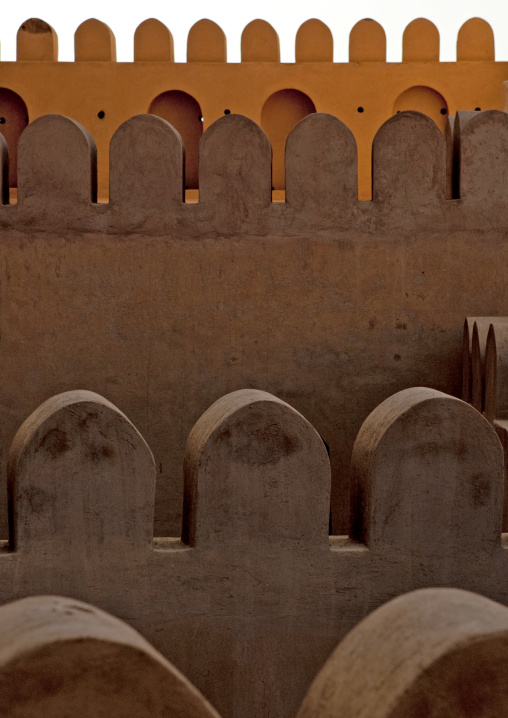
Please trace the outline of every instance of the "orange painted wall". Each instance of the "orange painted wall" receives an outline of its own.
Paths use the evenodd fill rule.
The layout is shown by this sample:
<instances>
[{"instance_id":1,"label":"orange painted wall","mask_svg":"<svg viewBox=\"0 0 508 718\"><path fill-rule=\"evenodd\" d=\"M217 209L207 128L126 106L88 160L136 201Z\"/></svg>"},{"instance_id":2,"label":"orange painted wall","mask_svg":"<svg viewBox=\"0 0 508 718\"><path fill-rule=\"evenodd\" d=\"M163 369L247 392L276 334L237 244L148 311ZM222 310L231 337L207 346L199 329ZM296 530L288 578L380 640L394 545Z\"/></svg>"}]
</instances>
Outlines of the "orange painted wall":
<instances>
[{"instance_id":1,"label":"orange painted wall","mask_svg":"<svg viewBox=\"0 0 508 718\"><path fill-rule=\"evenodd\" d=\"M313 20L303 24L296 37L297 63L278 63L278 36L266 22L254 21L243 31L242 63L226 63L226 36L215 23L203 19L190 30L188 41L188 63L174 63L172 34L158 21L148 20L139 27L135 37L135 63L116 63L114 35L108 27L94 19L85 22L76 31L76 62L56 62L57 38L51 27L41 21L26 21L18 32L18 62L2 62L0 87L17 93L26 105L29 121L48 113L60 113L75 119L91 132L98 147L99 197L108 197L108 145L116 127L133 115L152 111L174 123L186 142L188 189L198 187L198 161L197 146L201 132L226 112L244 114L264 127L274 146L274 189L284 188L283 146L291 124L313 109L338 116L351 129L357 141L359 158L359 195L361 199L371 198L371 143L380 125L398 110L411 109L427 112L443 130L447 114L454 114L456 110L503 109L503 81L508 79L508 62L495 62L492 29L483 20L471 19L459 31L457 50L459 62L438 62L439 36L436 29L428 20L413 20L403 35L403 63L387 63L383 28L372 20L363 20L350 31L350 63L331 63L331 37L323 23ZM19 104L10 106L5 93L0 94L0 107L5 121L0 130L6 136L15 167L15 138L21 129ZM281 99L278 125L275 98ZM190 96L182 106L183 92ZM15 184L15 171L10 180Z\"/></svg>"}]
</instances>

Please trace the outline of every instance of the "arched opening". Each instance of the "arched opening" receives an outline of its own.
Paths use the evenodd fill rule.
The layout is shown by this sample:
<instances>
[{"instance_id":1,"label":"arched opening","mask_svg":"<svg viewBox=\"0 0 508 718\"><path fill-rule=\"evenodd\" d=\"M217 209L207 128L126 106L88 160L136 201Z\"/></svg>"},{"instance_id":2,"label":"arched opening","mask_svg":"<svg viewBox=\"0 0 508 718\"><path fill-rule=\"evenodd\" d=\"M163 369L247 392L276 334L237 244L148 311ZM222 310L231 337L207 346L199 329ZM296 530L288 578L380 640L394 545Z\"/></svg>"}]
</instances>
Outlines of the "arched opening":
<instances>
[{"instance_id":1,"label":"arched opening","mask_svg":"<svg viewBox=\"0 0 508 718\"><path fill-rule=\"evenodd\" d=\"M425 86L414 86L401 93L394 103L393 113L409 110L418 111L427 115L438 125L440 129L444 132L448 113L448 106L444 98L440 93L433 89Z\"/></svg>"},{"instance_id":2,"label":"arched opening","mask_svg":"<svg viewBox=\"0 0 508 718\"><path fill-rule=\"evenodd\" d=\"M203 120L199 103L190 95L182 91L174 90L165 92L157 96L152 102L149 109L149 113L159 116L169 122L181 134L185 149L185 181L186 189L198 189L198 164L199 142L203 132Z\"/></svg>"},{"instance_id":3,"label":"arched opening","mask_svg":"<svg viewBox=\"0 0 508 718\"><path fill-rule=\"evenodd\" d=\"M17 187L17 148L19 139L22 132L28 124L28 113L26 105L22 98L15 92L6 88L0 88L0 132L4 137L7 143L9 152L9 187Z\"/></svg>"},{"instance_id":4,"label":"arched opening","mask_svg":"<svg viewBox=\"0 0 508 718\"><path fill-rule=\"evenodd\" d=\"M284 160L286 140L290 132L298 122L308 115L317 111L315 105L309 97L304 93L295 89L284 89L273 94L266 101L262 109L261 124L262 128L267 135L271 143L273 152L272 185L275 190L285 190L285 169Z\"/></svg>"}]
</instances>

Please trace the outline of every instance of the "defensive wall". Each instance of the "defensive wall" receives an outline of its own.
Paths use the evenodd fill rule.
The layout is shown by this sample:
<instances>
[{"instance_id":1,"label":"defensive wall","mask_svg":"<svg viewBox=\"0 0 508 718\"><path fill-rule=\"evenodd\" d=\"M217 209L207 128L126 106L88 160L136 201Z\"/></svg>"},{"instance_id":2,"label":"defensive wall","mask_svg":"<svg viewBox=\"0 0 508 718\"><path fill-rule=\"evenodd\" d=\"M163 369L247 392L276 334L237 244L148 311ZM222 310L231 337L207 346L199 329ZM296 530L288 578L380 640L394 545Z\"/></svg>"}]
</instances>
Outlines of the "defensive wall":
<instances>
[{"instance_id":1,"label":"defensive wall","mask_svg":"<svg viewBox=\"0 0 508 718\"><path fill-rule=\"evenodd\" d=\"M107 400L89 391L70 391L48 399L25 420L12 441L9 463L9 539L0 546L0 603L35 594L58 594L71 597L58 606L45 599L45 621L75 623L82 632L96 613L75 600L91 603L130 623L203 693L224 718L293 718L310 685L336 644L365 616L390 599L419 587L450 586L476 592L508 604L508 556L506 534L502 534L503 450L492 426L477 410L461 400L428 388L411 388L386 398L366 419L357 435L353 452L352 518L350 535L328 537L330 466L321 436L298 411L274 396L258 390L240 390L221 397L198 418L187 439L183 469L185 487L182 530L167 537L153 532L153 513L157 464L147 444L130 420ZM389 671L423 664L469 631L494 630L489 600L477 596L474 610L435 604L422 598L416 613L414 599L381 609L346 637L344 649L360 634L347 668L332 672L332 681L380 686L376 674L389 672L382 686L388 693L398 687ZM33 682L53 697L64 680L64 700L88 674L92 686L108 685L112 656L96 642L91 646L83 639L74 653L60 640L60 681L48 677L47 653L42 682L40 667ZM3 698L25 691L30 702L39 694L23 681L5 680L3 668L14 633L24 635L22 662L28 672L30 628L39 630L39 638L56 639L58 632L41 630L42 617L24 600L25 619L15 617L14 607L0 607L1 656L0 683L8 686ZM120 655L122 677L140 671L139 682L120 681L118 692L134 702L149 686L146 661L134 663L125 643L133 639L124 627ZM476 679L468 688L487 686L492 702L507 695ZM366 633L372 647L370 662L362 660L361 643ZM82 656L105 655L89 666L74 667ZM507 609L498 605L494 611L506 627ZM175 676L166 676L164 697L173 690ZM368 629L387 613L383 632ZM174 427L181 421L178 412L166 407ZM391 646L400 659L386 665ZM492 675L501 675L507 661L503 660ZM358 686L357 701L367 699ZM500 655L493 644L490 660ZM109 629L107 639L119 637ZM324 689L328 701L334 692Z\"/></svg>"},{"instance_id":2,"label":"defensive wall","mask_svg":"<svg viewBox=\"0 0 508 718\"><path fill-rule=\"evenodd\" d=\"M0 205L2 413L0 440L3 478L8 447L21 420L49 396L74 388L90 389L104 395L129 415L148 441L157 462L156 534L175 535L181 526L181 463L186 438L194 422L215 399L238 388L264 389L291 403L312 422L329 447L332 470L332 521L334 534L348 532L350 459L354 439L367 414L390 394L412 386L428 386L460 397L462 389L462 338L464 317L506 316L506 166L508 155L508 115L498 111L458 113L444 136L430 119L413 111L397 114L380 128L373 145L373 201L358 201L356 150L353 134L335 117L317 113L302 120L289 137L286 156L287 202L271 202L271 149L265 134L253 121L235 114L221 118L204 133L200 147L200 202L184 204L183 149L180 137L163 119L150 115L134 117L119 128L110 145L111 202L96 204L95 149L92 137L74 121L56 116L40 117L23 132L19 148L19 203Z\"/></svg>"},{"instance_id":3,"label":"defensive wall","mask_svg":"<svg viewBox=\"0 0 508 718\"><path fill-rule=\"evenodd\" d=\"M186 183L189 201L195 199L198 186L198 146L201 135L215 120L229 113L246 115L262 127L271 141L274 152L272 182L276 198L282 198L285 185L284 146L289 132L307 113L327 112L341 119L352 131L358 146L360 199L371 199L371 145L380 126L397 111L414 110L426 113L444 130L447 117L459 110L504 109L502 82L508 79L508 62L495 62L493 31L485 21L475 18L466 21L457 35L457 62L439 62L439 30L428 20L418 19L409 24L403 35L403 61L396 63L386 63L386 40L383 28L373 20L361 20L350 32L349 63L333 63L333 39L329 28L318 20L309 20L300 27L295 40L295 63L279 63L279 42L276 30L263 20L255 20L243 30L241 45L242 63L227 63L226 38L221 28L210 20L201 20L190 29L186 63L173 63L173 42L170 30L157 20L147 20L137 28L134 39L134 63L116 63L115 38L109 27L93 18L78 27L75 37L75 62L57 62L57 35L51 27L39 19L30 19L21 26L17 39L17 62L1 62L0 117L5 121L0 127L8 141L11 154L11 185L16 186L16 145L27 122L52 112L72 117L91 132L97 145L99 197L108 199L108 145L117 127L135 114L154 112L170 122L182 134L186 147Z\"/></svg>"}]
</instances>

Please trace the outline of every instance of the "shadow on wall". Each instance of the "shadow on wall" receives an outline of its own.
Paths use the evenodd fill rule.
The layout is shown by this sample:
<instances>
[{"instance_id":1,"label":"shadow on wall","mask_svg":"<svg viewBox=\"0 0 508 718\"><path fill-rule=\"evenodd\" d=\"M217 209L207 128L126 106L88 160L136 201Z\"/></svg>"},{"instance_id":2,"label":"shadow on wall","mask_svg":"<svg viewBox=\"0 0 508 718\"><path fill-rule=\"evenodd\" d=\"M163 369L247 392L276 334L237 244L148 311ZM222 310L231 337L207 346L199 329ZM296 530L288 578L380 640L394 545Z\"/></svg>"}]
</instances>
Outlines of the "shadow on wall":
<instances>
[{"instance_id":1,"label":"shadow on wall","mask_svg":"<svg viewBox=\"0 0 508 718\"><path fill-rule=\"evenodd\" d=\"M17 147L20 135L28 124L28 113L26 105L22 98L18 94L11 90L6 88L0 88L0 133L4 136L8 146L9 152L9 187L17 187Z\"/></svg>"},{"instance_id":2,"label":"shadow on wall","mask_svg":"<svg viewBox=\"0 0 508 718\"><path fill-rule=\"evenodd\" d=\"M298 122L308 115L317 112L314 103L305 93L295 89L284 89L273 94L267 99L263 107L261 118L261 126L268 138L272 146L273 156L272 180L273 190L285 190L285 146L288 135Z\"/></svg>"},{"instance_id":3,"label":"shadow on wall","mask_svg":"<svg viewBox=\"0 0 508 718\"><path fill-rule=\"evenodd\" d=\"M190 94L177 90L165 92L157 96L152 102L148 112L166 120L180 133L185 147L185 189L198 189L198 162L199 142L203 133L203 120L200 105Z\"/></svg>"},{"instance_id":4,"label":"shadow on wall","mask_svg":"<svg viewBox=\"0 0 508 718\"><path fill-rule=\"evenodd\" d=\"M414 86L401 93L395 101L393 109L393 114L408 110L412 110L420 112L430 117L438 126L442 132L444 132L448 113L448 106L446 101L442 95L434 89L424 86Z\"/></svg>"}]
</instances>

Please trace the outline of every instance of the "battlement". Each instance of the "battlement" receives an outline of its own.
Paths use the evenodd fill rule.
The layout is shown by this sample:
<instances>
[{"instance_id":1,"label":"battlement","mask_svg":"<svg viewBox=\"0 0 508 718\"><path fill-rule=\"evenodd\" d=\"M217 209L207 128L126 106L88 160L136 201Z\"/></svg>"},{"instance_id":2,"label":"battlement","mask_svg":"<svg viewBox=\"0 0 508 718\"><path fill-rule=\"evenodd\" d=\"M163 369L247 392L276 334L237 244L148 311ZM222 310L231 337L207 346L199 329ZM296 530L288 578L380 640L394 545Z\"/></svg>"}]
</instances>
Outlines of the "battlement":
<instances>
[{"instance_id":1,"label":"battlement","mask_svg":"<svg viewBox=\"0 0 508 718\"><path fill-rule=\"evenodd\" d=\"M74 38L75 62L116 62L116 42L114 32L104 23L96 19L85 20L77 29ZM17 61L58 61L58 37L54 29L42 19L32 18L23 23L17 33ZM134 34L134 62L174 62L174 46L172 33L161 21L152 18L140 23ZM187 62L211 62L218 63L227 61L227 43L224 31L213 20L203 19L193 25L187 37ZM309 19L299 27L295 40L295 62L333 62L333 38L331 29L319 19ZM439 61L439 31L430 20L419 18L411 22L404 31L402 39L402 62L428 62ZM280 62L279 40L277 32L267 21L258 19L251 22L244 28L241 37L241 62ZM386 35L382 26L373 19L362 19L351 29L349 37L349 62L386 62ZM493 32L489 24L480 18L471 18L462 25L457 36L457 61L494 61L495 56Z\"/></svg>"},{"instance_id":2,"label":"battlement","mask_svg":"<svg viewBox=\"0 0 508 718\"><path fill-rule=\"evenodd\" d=\"M9 462L10 540L0 555L0 601L4 603L24 595L57 593L88 601L130 622L198 687L223 716L258 716L260 704L267 718L293 716L318 669L336 642L374 607L415 587L442 585L462 587L508 602L505 584L498 579L508 571L508 554L501 539L503 451L492 425L467 403L431 389L414 387L395 394L374 410L362 425L353 450L352 536L328 537L330 474L328 455L320 435L300 413L276 397L258 390L239 390L217 400L198 420L188 436L184 462L183 526L181 536L152 538L156 467L150 448L128 418L102 397L87 391L70 391L47 400L22 424L13 441Z\"/></svg>"},{"instance_id":3,"label":"battlement","mask_svg":"<svg viewBox=\"0 0 508 718\"><path fill-rule=\"evenodd\" d=\"M446 138L426 115L409 111L394 116L381 127L373 141L373 202L358 201L356 144L352 133L336 117L317 112L302 120L288 136L285 159L286 202L272 203L271 146L264 132L248 118L232 114L217 121L202 135L199 158L199 203L185 205L184 145L177 131L161 118L146 114L128 120L115 132L110 145L110 202L97 204L96 146L88 131L71 119L50 115L38 119L25 130L19 144L17 204L8 205L7 184L8 153L4 143L1 157L4 205L0 205L0 221L5 228L36 226L38 231L71 229L112 234L141 231L159 235L174 231L175 225L192 235L209 231L218 236L231 236L240 232L254 235L276 233L292 222L296 228L349 226L353 219L357 225L379 214L395 225L410 218L416 227L433 215L455 217L470 210L506 207L505 164L508 160L508 114L500 112L460 113L452 119Z\"/></svg>"}]
</instances>

